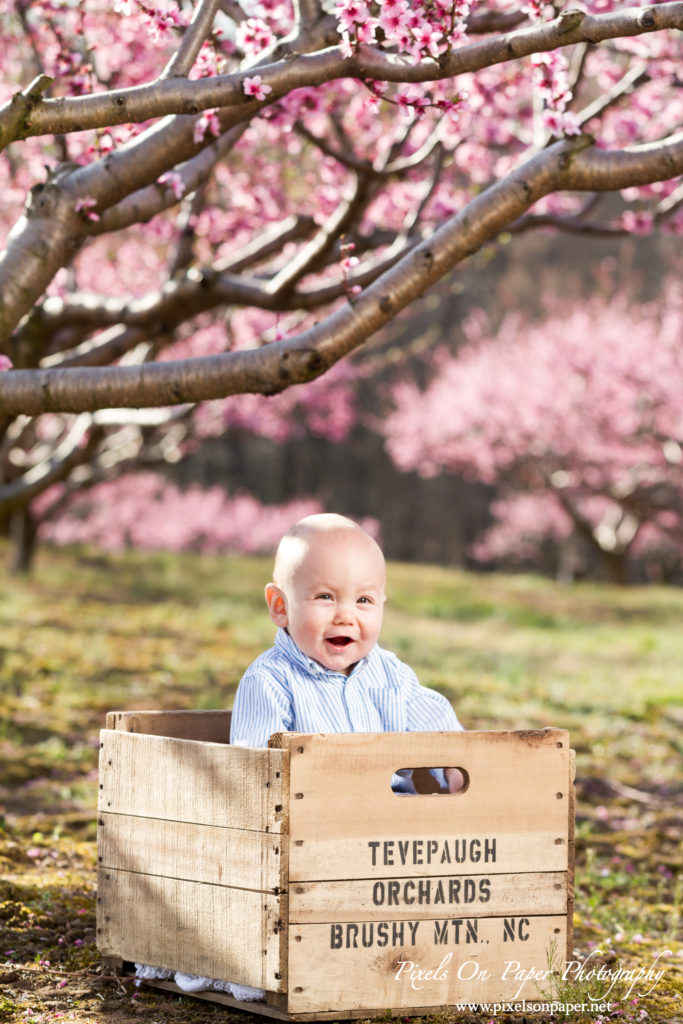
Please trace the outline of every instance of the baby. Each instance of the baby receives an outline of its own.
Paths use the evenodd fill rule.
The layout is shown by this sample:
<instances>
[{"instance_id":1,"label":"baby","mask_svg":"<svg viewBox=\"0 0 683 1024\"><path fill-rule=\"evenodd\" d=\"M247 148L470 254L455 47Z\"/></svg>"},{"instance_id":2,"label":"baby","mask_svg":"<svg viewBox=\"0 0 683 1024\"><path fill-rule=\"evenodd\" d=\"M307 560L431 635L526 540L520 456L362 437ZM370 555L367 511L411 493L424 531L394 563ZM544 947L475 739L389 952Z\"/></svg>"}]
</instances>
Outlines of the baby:
<instances>
[{"instance_id":1,"label":"baby","mask_svg":"<svg viewBox=\"0 0 683 1024\"><path fill-rule=\"evenodd\" d=\"M340 515L324 514L307 517L291 528L281 541L276 554L273 581L266 586L266 600L272 621L279 627L274 646L259 656L247 669L238 686L232 717L230 743L259 748L267 747L270 734L283 731L316 732L451 731L463 728L445 697L420 685L411 669L391 653L378 646L385 600L386 566L379 545L356 523ZM265 991L136 963L138 979L172 978L186 992L215 988L243 1001L264 999ZM456 768L431 769L441 787L455 793L464 786L463 774ZM402 794L416 793L409 771L393 775L392 788Z\"/></svg>"},{"instance_id":2,"label":"baby","mask_svg":"<svg viewBox=\"0 0 683 1024\"><path fill-rule=\"evenodd\" d=\"M372 537L352 520L332 513L303 518L284 535L276 553L273 581L266 586L265 595L271 619L279 627L274 646L257 658L249 667L239 683L232 716L231 743L253 747L266 747L270 734L283 731L314 732L454 731L462 728L448 701L441 695L420 685L412 670L391 653L378 646L385 600L386 568L382 551ZM443 787L455 792L463 787L463 774L454 768L432 772ZM409 777L394 777L392 785L397 792L416 792Z\"/></svg>"}]
</instances>

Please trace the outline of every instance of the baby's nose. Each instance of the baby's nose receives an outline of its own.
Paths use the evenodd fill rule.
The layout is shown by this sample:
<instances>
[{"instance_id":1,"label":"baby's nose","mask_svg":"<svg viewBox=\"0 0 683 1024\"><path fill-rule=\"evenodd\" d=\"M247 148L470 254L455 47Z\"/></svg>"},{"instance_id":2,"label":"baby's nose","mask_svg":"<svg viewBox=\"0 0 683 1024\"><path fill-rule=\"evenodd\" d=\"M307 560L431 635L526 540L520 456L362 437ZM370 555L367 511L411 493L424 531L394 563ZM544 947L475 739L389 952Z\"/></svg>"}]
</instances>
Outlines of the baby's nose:
<instances>
[{"instance_id":1,"label":"baby's nose","mask_svg":"<svg viewBox=\"0 0 683 1024\"><path fill-rule=\"evenodd\" d=\"M339 602L336 607L335 621L340 622L349 622L353 620L353 607L351 604Z\"/></svg>"}]
</instances>

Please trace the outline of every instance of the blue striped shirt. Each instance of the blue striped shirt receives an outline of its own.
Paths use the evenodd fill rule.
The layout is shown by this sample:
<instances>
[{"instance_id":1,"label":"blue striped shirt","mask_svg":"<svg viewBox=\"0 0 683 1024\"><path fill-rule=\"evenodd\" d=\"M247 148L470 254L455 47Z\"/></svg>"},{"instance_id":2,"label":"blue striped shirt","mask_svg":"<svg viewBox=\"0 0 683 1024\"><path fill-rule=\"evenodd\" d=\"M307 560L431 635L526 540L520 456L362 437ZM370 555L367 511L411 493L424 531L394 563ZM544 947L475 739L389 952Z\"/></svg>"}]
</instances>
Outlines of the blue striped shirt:
<instances>
[{"instance_id":1,"label":"blue striped shirt","mask_svg":"<svg viewBox=\"0 0 683 1024\"><path fill-rule=\"evenodd\" d=\"M266 747L271 734L284 731L311 733L424 731L454 731L462 728L448 700L437 692L421 686L412 670L392 653L376 645L365 658L358 662L348 676L325 668L302 652L284 629L279 629L273 647L262 654L249 666L239 684L233 708L230 740L232 744L260 748ZM439 772L436 776L444 786L443 773Z\"/></svg>"}]
</instances>

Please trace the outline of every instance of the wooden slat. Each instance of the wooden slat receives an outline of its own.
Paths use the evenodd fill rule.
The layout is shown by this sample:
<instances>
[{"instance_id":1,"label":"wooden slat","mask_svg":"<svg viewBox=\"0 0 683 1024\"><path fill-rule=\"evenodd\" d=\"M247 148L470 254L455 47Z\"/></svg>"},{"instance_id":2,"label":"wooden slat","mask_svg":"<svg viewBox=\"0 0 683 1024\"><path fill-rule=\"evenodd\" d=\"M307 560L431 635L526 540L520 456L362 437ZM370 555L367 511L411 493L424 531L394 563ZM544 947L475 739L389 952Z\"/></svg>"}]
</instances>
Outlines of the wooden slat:
<instances>
[{"instance_id":1,"label":"wooden slat","mask_svg":"<svg viewBox=\"0 0 683 1024\"><path fill-rule=\"evenodd\" d=\"M567 872L546 872L523 874L503 874L391 879L371 879L316 882L293 882L289 890L289 919L291 924L363 921L424 920L446 915L465 915L469 917L488 917L501 914L557 915L566 913L567 899Z\"/></svg>"},{"instance_id":2,"label":"wooden slat","mask_svg":"<svg viewBox=\"0 0 683 1024\"><path fill-rule=\"evenodd\" d=\"M425 733L313 735L281 734L278 743L291 750L290 777L290 881L383 877L390 872L395 876L440 875L453 870L460 872L566 871L568 866L569 734L559 729L520 733ZM467 791L456 795L402 797L390 792L391 773L402 767L463 767L470 777ZM463 861L454 865L456 840L467 852ZM426 864L427 843L438 843L436 852ZM495 843L495 854L484 860L485 843ZM413 854L413 842L422 840L422 856ZM399 844L410 844L404 863L401 859Z\"/></svg>"},{"instance_id":3,"label":"wooden slat","mask_svg":"<svg viewBox=\"0 0 683 1024\"><path fill-rule=\"evenodd\" d=\"M550 989L547 976L549 949L564 951L566 940L566 917L492 918L470 920L461 918L446 918L441 922L413 921L414 933L409 932L408 922L396 922L397 927L403 926L403 941L391 937L391 924L375 922L366 923L365 941L374 943L363 947L362 923L357 934L343 934L341 948L331 948L331 928L347 926L324 924L290 926L290 979L288 1006L291 1013L320 1012L382 1006L438 1006L462 1002L538 1000L540 988ZM413 987L408 967L397 977L401 961L409 962L422 971L442 969L437 977L416 979ZM446 922L448 943L443 945L434 931ZM389 941L383 946L376 930L383 927L389 930ZM515 937L504 942L506 920ZM521 971L528 979L525 984L515 974ZM459 927L452 920L461 920Z\"/></svg>"},{"instance_id":4,"label":"wooden slat","mask_svg":"<svg viewBox=\"0 0 683 1024\"><path fill-rule=\"evenodd\" d=\"M262 831L281 832L284 802L282 786L286 753L278 750L256 750L219 744L108 730L100 733L100 788L98 806L99 811Z\"/></svg>"},{"instance_id":5,"label":"wooden slat","mask_svg":"<svg viewBox=\"0 0 683 1024\"><path fill-rule=\"evenodd\" d=\"M210 742L229 743L231 712L222 710L172 711L154 711L133 711L109 712L106 717L106 729Z\"/></svg>"},{"instance_id":6,"label":"wooden slat","mask_svg":"<svg viewBox=\"0 0 683 1024\"><path fill-rule=\"evenodd\" d=\"M575 899L575 776L576 772L575 751L570 749L569 774L568 829L568 868L567 891L567 941L566 954L568 962L572 959L574 946L573 935L573 922Z\"/></svg>"},{"instance_id":7,"label":"wooden slat","mask_svg":"<svg viewBox=\"0 0 683 1024\"><path fill-rule=\"evenodd\" d=\"M286 897L100 867L98 874L98 906L97 935L99 949L106 955L212 978L278 991L283 987L284 934L280 926L281 907Z\"/></svg>"},{"instance_id":8,"label":"wooden slat","mask_svg":"<svg viewBox=\"0 0 683 1024\"><path fill-rule=\"evenodd\" d=\"M284 844L279 833L268 833L117 814L100 813L98 817L98 861L104 867L274 893L281 888L281 855Z\"/></svg>"}]
</instances>

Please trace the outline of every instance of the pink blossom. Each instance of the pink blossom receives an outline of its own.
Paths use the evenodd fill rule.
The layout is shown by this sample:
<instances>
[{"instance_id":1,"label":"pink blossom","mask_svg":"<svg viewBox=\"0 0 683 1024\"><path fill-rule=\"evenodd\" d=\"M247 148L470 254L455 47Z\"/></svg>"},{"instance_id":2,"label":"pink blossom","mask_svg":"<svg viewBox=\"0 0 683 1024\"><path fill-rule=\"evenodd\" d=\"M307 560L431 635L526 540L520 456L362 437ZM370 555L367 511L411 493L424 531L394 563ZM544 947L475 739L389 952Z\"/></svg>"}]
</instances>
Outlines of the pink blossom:
<instances>
[{"instance_id":1,"label":"pink blossom","mask_svg":"<svg viewBox=\"0 0 683 1024\"><path fill-rule=\"evenodd\" d=\"M349 33L346 31L340 32L340 42L339 46L343 57L346 59L350 58L353 54L354 50Z\"/></svg>"},{"instance_id":2,"label":"pink blossom","mask_svg":"<svg viewBox=\"0 0 683 1024\"><path fill-rule=\"evenodd\" d=\"M164 173L157 179L158 185L164 185L172 189L176 199L180 199L184 196L185 187L180 172L169 171Z\"/></svg>"},{"instance_id":3,"label":"pink blossom","mask_svg":"<svg viewBox=\"0 0 683 1024\"><path fill-rule=\"evenodd\" d=\"M374 19L368 18L365 22L357 26L356 31L356 38L359 44L373 44L376 40L376 31L377 23Z\"/></svg>"},{"instance_id":4,"label":"pink blossom","mask_svg":"<svg viewBox=\"0 0 683 1024\"><path fill-rule=\"evenodd\" d=\"M9 370L13 368L13 364L10 358L4 354L0 353L0 372L3 371Z\"/></svg>"},{"instance_id":5,"label":"pink blossom","mask_svg":"<svg viewBox=\"0 0 683 1024\"><path fill-rule=\"evenodd\" d=\"M543 122L545 126L552 135L559 137L565 135L573 135L580 134L581 130L576 117L570 112L566 112L554 110L545 110L543 116Z\"/></svg>"},{"instance_id":6,"label":"pink blossom","mask_svg":"<svg viewBox=\"0 0 683 1024\"><path fill-rule=\"evenodd\" d=\"M149 550L192 550L209 554L224 552L249 553L272 552L282 535L291 524L306 515L321 511L320 503L312 499L301 499L278 506L264 506L249 495L244 494L229 498L219 486L205 490L194 485L184 492L151 472L100 484L84 495L76 496L61 513L57 521L43 524L41 532L55 543L91 542L109 550L121 550L132 546ZM117 509L116 522L112 521L110 513L112 506Z\"/></svg>"},{"instance_id":7,"label":"pink blossom","mask_svg":"<svg viewBox=\"0 0 683 1024\"><path fill-rule=\"evenodd\" d=\"M417 44L422 51L427 53L434 58L439 57L439 47L442 37L441 32L433 29L427 25L423 25L420 30L416 33L415 38Z\"/></svg>"},{"instance_id":8,"label":"pink blossom","mask_svg":"<svg viewBox=\"0 0 683 1024\"><path fill-rule=\"evenodd\" d=\"M245 95L253 97L260 101L264 101L272 90L270 85L263 83L260 75L255 75L251 77L245 77L243 84L243 90Z\"/></svg>"},{"instance_id":9,"label":"pink blossom","mask_svg":"<svg viewBox=\"0 0 683 1024\"><path fill-rule=\"evenodd\" d=\"M274 35L266 22L257 18L248 18L238 26L236 33L236 44L246 55L252 55L260 52L268 47L274 41Z\"/></svg>"},{"instance_id":10,"label":"pink blossom","mask_svg":"<svg viewBox=\"0 0 683 1024\"><path fill-rule=\"evenodd\" d=\"M652 214L647 211L635 211L627 210L622 215L622 222L624 229L634 234L647 234L652 231L654 222Z\"/></svg>"},{"instance_id":11,"label":"pink blossom","mask_svg":"<svg viewBox=\"0 0 683 1024\"><path fill-rule=\"evenodd\" d=\"M360 0L337 0L335 6L338 20L341 30L348 31L354 28L357 24L361 24L371 16L367 5Z\"/></svg>"},{"instance_id":12,"label":"pink blossom","mask_svg":"<svg viewBox=\"0 0 683 1024\"><path fill-rule=\"evenodd\" d=\"M194 125L193 138L195 143L199 145L205 138L208 131L215 137L219 137L221 133L220 128L220 122L217 114L215 110L208 110L199 116Z\"/></svg>"},{"instance_id":13,"label":"pink blossom","mask_svg":"<svg viewBox=\"0 0 683 1024\"><path fill-rule=\"evenodd\" d=\"M423 392L408 380L394 389L395 412L384 426L390 453L400 468L432 475L445 469L499 486L499 497L492 509L496 523L477 544L473 553L484 560L509 555L521 560L530 557L544 539L558 546L574 532L571 514L590 526L597 549L613 552L681 552L682 518L674 500L662 508L654 494L679 494L683 483L683 459L680 455L680 380L681 376L680 325L683 298L678 287L670 281L661 310L630 305L623 297L613 297L608 306L596 301L562 309L541 325L526 324L518 317L507 317L495 336L489 336L485 318L475 317L464 325L471 344L460 349L456 359L441 352L434 360L434 379Z\"/></svg>"},{"instance_id":14,"label":"pink blossom","mask_svg":"<svg viewBox=\"0 0 683 1024\"><path fill-rule=\"evenodd\" d=\"M389 9L383 7L379 17L379 26L386 32L393 37L407 26L408 14L407 6L401 7L397 6Z\"/></svg>"},{"instance_id":15,"label":"pink blossom","mask_svg":"<svg viewBox=\"0 0 683 1024\"><path fill-rule=\"evenodd\" d=\"M76 202L74 209L77 212L83 212L86 218L91 221L96 222L100 220L99 216L93 209L97 204L97 200L92 197L80 197Z\"/></svg>"},{"instance_id":16,"label":"pink blossom","mask_svg":"<svg viewBox=\"0 0 683 1024\"><path fill-rule=\"evenodd\" d=\"M161 10L157 8L145 8L146 17L145 22L149 36L155 42L160 41L171 28L182 26L182 19L180 14L174 9Z\"/></svg>"}]
</instances>

